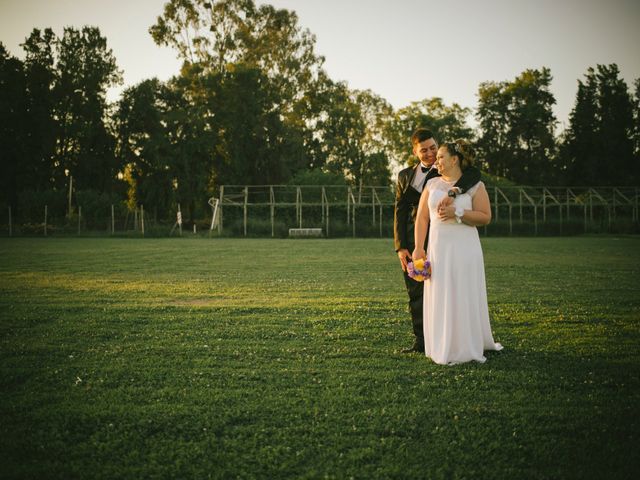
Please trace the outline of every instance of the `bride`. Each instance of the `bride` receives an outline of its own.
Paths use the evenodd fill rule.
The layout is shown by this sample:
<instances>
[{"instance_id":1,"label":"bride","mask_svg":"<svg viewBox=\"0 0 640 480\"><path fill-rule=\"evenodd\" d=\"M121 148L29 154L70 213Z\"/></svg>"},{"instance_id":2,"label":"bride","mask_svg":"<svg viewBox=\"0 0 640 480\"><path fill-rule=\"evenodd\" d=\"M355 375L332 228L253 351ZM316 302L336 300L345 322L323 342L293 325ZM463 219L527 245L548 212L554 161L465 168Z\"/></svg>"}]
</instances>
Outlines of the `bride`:
<instances>
[{"instance_id":1,"label":"bride","mask_svg":"<svg viewBox=\"0 0 640 480\"><path fill-rule=\"evenodd\" d=\"M425 282L424 297L424 334L426 355L439 364L453 364L471 361L485 362L484 350L502 350L502 346L494 341L491 331L488 310L483 257L477 226L488 224L492 218L488 194L483 183L479 182L465 193L456 196L452 188L462 174L462 170L473 164L473 160L469 146L460 141L441 145L437 154L436 165L441 176L428 181L421 196L416 219L414 260L428 258L432 267L431 278ZM428 253L421 248L429 230ZM450 197L455 197L453 202L446 201Z\"/></svg>"}]
</instances>

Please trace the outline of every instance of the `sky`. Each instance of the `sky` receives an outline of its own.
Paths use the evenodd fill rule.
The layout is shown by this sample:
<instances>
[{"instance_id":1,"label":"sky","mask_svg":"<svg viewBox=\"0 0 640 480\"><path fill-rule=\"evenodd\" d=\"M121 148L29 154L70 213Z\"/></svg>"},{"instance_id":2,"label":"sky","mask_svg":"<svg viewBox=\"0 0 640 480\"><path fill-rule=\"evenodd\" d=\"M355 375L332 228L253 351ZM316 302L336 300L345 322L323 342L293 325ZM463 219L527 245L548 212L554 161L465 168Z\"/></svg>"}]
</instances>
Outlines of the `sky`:
<instances>
[{"instance_id":1,"label":"sky","mask_svg":"<svg viewBox=\"0 0 640 480\"><path fill-rule=\"evenodd\" d=\"M550 68L553 79L551 90L558 102L554 109L560 130L567 126L569 114L574 105L578 79L582 79L588 68L601 64L616 63L630 88L640 75L640 0L257 0L258 4L269 3L276 7L297 11L300 26L307 29L316 36L316 52L325 57L324 67L332 79L346 82L352 89L369 89L386 99L397 109L424 98L441 97L446 104L456 103L475 109L480 82L512 80L526 69ZM156 46L147 31L162 11L165 0L0 0L0 40L14 56L25 58L20 45L33 29L51 27L60 36L64 26L94 25L99 27L124 74L124 86L112 89L107 97L115 101L123 88L153 77L165 80L178 73L180 62L171 48Z\"/></svg>"}]
</instances>

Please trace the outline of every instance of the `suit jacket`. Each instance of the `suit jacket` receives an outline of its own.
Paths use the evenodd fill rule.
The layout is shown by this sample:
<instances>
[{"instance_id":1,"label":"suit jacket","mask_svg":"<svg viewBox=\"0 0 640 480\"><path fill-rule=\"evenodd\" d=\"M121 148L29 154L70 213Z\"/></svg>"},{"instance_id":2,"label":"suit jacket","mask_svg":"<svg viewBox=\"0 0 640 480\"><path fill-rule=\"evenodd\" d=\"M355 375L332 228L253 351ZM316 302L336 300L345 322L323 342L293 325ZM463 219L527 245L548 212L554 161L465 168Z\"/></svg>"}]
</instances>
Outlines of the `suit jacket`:
<instances>
[{"instance_id":1,"label":"suit jacket","mask_svg":"<svg viewBox=\"0 0 640 480\"><path fill-rule=\"evenodd\" d=\"M396 187L394 219L394 244L395 250L406 249L411 252L414 248L414 231L416 215L421 194L414 189L411 185L417 170L420 166L420 162L414 167L409 167L404 169L399 172ZM463 171L462 177L454 184L464 192L480 181L481 175L479 169L473 167L469 167ZM436 169L432 169L428 174L425 180L425 184L431 178L439 176ZM427 241L425 240L425 250Z\"/></svg>"}]
</instances>

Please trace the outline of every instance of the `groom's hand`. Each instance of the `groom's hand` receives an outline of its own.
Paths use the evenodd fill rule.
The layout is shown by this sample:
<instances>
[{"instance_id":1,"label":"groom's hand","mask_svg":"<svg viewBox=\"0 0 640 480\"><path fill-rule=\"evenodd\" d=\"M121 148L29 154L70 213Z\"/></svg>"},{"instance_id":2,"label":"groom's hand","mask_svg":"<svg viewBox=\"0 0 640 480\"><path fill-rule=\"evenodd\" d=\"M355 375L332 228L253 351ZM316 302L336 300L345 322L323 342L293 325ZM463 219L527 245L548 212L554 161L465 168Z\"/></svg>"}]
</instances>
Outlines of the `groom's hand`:
<instances>
[{"instance_id":1,"label":"groom's hand","mask_svg":"<svg viewBox=\"0 0 640 480\"><path fill-rule=\"evenodd\" d=\"M402 269L405 273L407 270L407 263L411 256L410 252L406 249L401 249L397 252L402 268Z\"/></svg>"}]
</instances>

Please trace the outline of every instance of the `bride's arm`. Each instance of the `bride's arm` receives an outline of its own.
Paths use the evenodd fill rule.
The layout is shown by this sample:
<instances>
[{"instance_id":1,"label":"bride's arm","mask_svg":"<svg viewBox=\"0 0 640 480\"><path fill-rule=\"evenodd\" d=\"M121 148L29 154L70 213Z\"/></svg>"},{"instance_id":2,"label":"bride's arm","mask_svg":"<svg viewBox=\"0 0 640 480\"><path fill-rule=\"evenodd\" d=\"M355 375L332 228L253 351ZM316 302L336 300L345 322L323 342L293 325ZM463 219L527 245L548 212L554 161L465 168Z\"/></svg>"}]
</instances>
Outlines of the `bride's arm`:
<instances>
[{"instance_id":1,"label":"bride's arm","mask_svg":"<svg viewBox=\"0 0 640 480\"><path fill-rule=\"evenodd\" d=\"M489 197L484 184L480 184L472 200L472 210L465 210L464 214L461 218L463 223L473 226L481 226L488 225L490 222L492 217Z\"/></svg>"},{"instance_id":2,"label":"bride's arm","mask_svg":"<svg viewBox=\"0 0 640 480\"><path fill-rule=\"evenodd\" d=\"M430 219L428 206L429 190L425 188L421 196L416 216L416 221L414 234L415 248L412 257L415 260L419 258L425 258L426 254L424 250L425 241Z\"/></svg>"}]
</instances>

